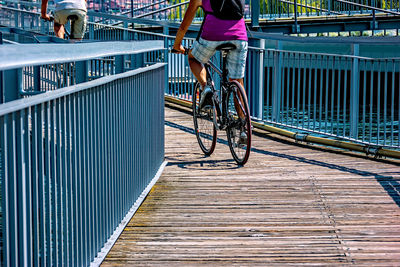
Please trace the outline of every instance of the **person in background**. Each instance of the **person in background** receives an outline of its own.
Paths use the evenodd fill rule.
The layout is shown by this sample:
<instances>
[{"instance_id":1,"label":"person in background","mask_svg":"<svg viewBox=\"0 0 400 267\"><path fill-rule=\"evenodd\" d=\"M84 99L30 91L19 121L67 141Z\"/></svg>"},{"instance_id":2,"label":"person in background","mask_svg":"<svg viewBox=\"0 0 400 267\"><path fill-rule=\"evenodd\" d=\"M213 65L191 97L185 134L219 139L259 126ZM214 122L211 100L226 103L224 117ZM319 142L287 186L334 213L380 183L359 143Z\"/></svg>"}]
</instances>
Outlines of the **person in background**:
<instances>
[{"instance_id":1,"label":"person in background","mask_svg":"<svg viewBox=\"0 0 400 267\"><path fill-rule=\"evenodd\" d=\"M60 38L64 38L65 30L65 25L70 19L71 23L71 28L70 39L75 40L82 40L85 32L86 26L86 21L87 5L86 0L54 0L55 4L54 19L54 31L56 36ZM47 12L48 0L42 0L41 5L41 18L48 21L53 20Z\"/></svg>"},{"instance_id":2,"label":"person in background","mask_svg":"<svg viewBox=\"0 0 400 267\"><path fill-rule=\"evenodd\" d=\"M182 41L187 31L193 20L198 9L202 7L206 14L205 20L199 38L194 43L189 53L189 61L190 67L194 75L202 86L202 90L200 106L205 102L209 101L212 94L212 90L206 82L206 71L203 64L207 62L215 53L218 46L228 43L236 46L236 48L230 52L227 59L228 73L230 80L236 80L244 87L244 79L246 61L248 46L248 38L244 18L234 19L220 19L213 11L211 1L217 0L190 0L188 8L185 13L184 18L177 32L173 48L173 53L185 53L185 49L182 45Z\"/></svg>"}]
</instances>

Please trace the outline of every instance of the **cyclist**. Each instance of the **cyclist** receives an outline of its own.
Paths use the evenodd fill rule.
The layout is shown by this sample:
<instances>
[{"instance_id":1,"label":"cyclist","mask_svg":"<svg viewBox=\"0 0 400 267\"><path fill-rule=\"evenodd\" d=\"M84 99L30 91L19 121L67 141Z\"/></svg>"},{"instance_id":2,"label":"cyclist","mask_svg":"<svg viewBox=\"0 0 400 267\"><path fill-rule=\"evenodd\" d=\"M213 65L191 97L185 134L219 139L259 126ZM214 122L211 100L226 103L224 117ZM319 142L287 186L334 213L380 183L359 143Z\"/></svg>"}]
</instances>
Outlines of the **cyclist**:
<instances>
[{"instance_id":1,"label":"cyclist","mask_svg":"<svg viewBox=\"0 0 400 267\"><path fill-rule=\"evenodd\" d=\"M87 14L86 0L54 0L55 4L54 19L54 31L56 36L60 38L64 38L65 29L64 26L71 19L71 30L70 39L80 41L83 37L85 32L86 24L86 12ZM41 15L42 19L50 21L51 18L49 14L47 14L47 8L48 0L42 0L41 9Z\"/></svg>"},{"instance_id":2,"label":"cyclist","mask_svg":"<svg viewBox=\"0 0 400 267\"><path fill-rule=\"evenodd\" d=\"M216 0L190 0L190 1L182 22L178 30L173 47L174 53L185 53L185 49L181 43L198 9L202 7L205 13L206 13L199 38L194 43L188 55L190 68L202 87L202 93L200 99L200 107L211 102L212 90L207 84L206 75L206 71L203 64L207 62L215 53L218 46L228 43L235 45L237 49L231 50L227 58L227 64L229 79L238 81L244 87L243 82L248 45L248 40L245 22L243 17L239 19L222 19L217 17L213 12L210 2ZM243 132L239 138L243 139L247 138Z\"/></svg>"}]
</instances>

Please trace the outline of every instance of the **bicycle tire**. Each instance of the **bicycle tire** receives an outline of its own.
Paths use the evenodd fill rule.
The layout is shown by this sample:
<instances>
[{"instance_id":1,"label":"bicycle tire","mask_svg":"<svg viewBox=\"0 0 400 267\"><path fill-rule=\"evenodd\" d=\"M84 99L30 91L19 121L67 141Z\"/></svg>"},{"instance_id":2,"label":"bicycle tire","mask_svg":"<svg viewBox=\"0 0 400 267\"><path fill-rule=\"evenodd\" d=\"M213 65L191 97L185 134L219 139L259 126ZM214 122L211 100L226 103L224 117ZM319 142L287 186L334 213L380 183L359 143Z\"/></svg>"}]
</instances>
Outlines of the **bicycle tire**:
<instances>
[{"instance_id":1,"label":"bicycle tire","mask_svg":"<svg viewBox=\"0 0 400 267\"><path fill-rule=\"evenodd\" d=\"M215 111L215 107L209 108L200 109L199 106L200 101L201 89L200 83L197 82L194 89L192 99L192 103L194 126L197 140L201 149L205 155L209 156L214 152L216 144L217 136L217 131L215 126L213 122L213 119L216 113Z\"/></svg>"},{"instance_id":2,"label":"bicycle tire","mask_svg":"<svg viewBox=\"0 0 400 267\"><path fill-rule=\"evenodd\" d=\"M229 82L229 87L227 96L226 101L227 118L228 120L227 129L226 129L229 147L232 155L235 161L240 165L244 165L248 160L250 154L251 146L251 140L252 134L250 113L246 95L244 90L240 83L236 81ZM242 133L246 133L246 138L240 138ZM239 108L241 112L238 111ZM240 113L243 114L239 116Z\"/></svg>"}]
</instances>

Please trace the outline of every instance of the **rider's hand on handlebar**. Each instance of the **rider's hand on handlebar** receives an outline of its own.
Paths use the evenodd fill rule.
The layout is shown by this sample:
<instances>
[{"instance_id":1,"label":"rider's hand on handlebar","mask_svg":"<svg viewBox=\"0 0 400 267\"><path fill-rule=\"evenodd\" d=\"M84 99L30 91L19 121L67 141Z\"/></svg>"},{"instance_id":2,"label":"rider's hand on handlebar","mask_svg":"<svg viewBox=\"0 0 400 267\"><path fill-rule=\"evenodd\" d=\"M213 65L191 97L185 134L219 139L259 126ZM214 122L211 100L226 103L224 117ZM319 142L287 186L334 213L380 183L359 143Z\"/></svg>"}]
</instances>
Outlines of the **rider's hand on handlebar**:
<instances>
[{"instance_id":1,"label":"rider's hand on handlebar","mask_svg":"<svg viewBox=\"0 0 400 267\"><path fill-rule=\"evenodd\" d=\"M42 19L48 21L52 21L52 17L48 14L42 14L41 17Z\"/></svg>"},{"instance_id":2,"label":"rider's hand on handlebar","mask_svg":"<svg viewBox=\"0 0 400 267\"><path fill-rule=\"evenodd\" d=\"M178 45L174 45L171 51L172 53L181 54L186 54L187 52L187 50L180 44Z\"/></svg>"}]
</instances>

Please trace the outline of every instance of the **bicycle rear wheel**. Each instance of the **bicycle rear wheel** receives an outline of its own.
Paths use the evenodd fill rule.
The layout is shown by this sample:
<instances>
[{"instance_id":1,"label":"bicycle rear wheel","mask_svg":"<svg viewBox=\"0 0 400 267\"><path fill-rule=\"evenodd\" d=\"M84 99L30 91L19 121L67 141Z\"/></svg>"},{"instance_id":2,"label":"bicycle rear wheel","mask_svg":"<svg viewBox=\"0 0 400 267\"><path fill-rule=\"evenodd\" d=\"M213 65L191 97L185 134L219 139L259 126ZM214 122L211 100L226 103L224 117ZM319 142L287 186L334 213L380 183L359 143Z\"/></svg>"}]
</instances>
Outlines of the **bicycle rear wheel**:
<instances>
[{"instance_id":1,"label":"bicycle rear wheel","mask_svg":"<svg viewBox=\"0 0 400 267\"><path fill-rule=\"evenodd\" d=\"M231 153L235 161L240 165L244 165L247 161L249 157L251 148L251 122L249 109L246 96L243 88L237 81L233 81L229 83L229 88L227 98L227 115L228 119L227 134L228 142Z\"/></svg>"},{"instance_id":2,"label":"bicycle rear wheel","mask_svg":"<svg viewBox=\"0 0 400 267\"><path fill-rule=\"evenodd\" d=\"M215 111L215 107L211 106L203 107L201 110L199 106L200 103L201 87L199 83L197 82L194 89L192 101L193 114L194 126L196 135L199 145L201 149L205 155L211 155L215 149L217 137L217 132L214 124L213 119L216 113Z\"/></svg>"}]
</instances>

